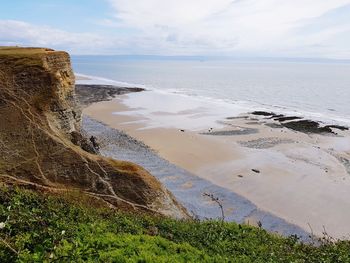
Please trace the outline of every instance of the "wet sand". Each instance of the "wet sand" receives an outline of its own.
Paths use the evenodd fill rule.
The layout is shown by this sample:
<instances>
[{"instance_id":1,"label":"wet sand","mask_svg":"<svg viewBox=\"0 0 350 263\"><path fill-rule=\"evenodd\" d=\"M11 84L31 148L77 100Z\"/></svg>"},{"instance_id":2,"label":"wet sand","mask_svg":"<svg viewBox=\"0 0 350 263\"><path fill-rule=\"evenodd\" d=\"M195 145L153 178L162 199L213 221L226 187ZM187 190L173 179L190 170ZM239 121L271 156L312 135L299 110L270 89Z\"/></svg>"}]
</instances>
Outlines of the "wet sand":
<instances>
[{"instance_id":1,"label":"wet sand","mask_svg":"<svg viewBox=\"0 0 350 263\"><path fill-rule=\"evenodd\" d=\"M204 195L204 193L209 193L220 199L224 208L225 220L252 225L256 226L260 224L267 231L279 233L285 236L296 235L302 240L306 242L311 241L308 233L299 227L284 220L272 214L262 210L245 198L225 188L216 185L207 180L199 177L182 168L171 163L160 156L153 150L142 142L128 135L120 130L112 128L98 121L84 115L83 122L83 128L87 136L95 136L98 140L100 147L100 153L105 156L120 160L130 161L143 167L159 180L164 186L174 194L176 198L187 210L191 214L196 218L203 220L210 219L216 219L221 220L221 211L217 204Z\"/></svg>"},{"instance_id":2,"label":"wet sand","mask_svg":"<svg viewBox=\"0 0 350 263\"><path fill-rule=\"evenodd\" d=\"M277 122L265 116L258 116L247 114L232 118L218 120L218 125L212 127L211 123L201 130L184 129L177 123L172 127L159 125L155 128L149 116L145 115L140 108L126 105L127 98L133 94L119 96L112 101L95 103L83 110L85 114L123 131L148 145L167 160L204 179L218 186L245 197L258 207L310 232L309 224L315 234L321 235L325 228L329 235L340 238L349 238L350 230L350 190L350 176L349 172L350 148L350 131L335 130L337 134L310 134L299 132L283 127ZM174 112L154 112L164 118L173 118ZM185 182L184 189L190 188L194 185L189 182ZM198 114L206 114L198 108ZM194 111L191 116L196 116Z\"/></svg>"}]
</instances>

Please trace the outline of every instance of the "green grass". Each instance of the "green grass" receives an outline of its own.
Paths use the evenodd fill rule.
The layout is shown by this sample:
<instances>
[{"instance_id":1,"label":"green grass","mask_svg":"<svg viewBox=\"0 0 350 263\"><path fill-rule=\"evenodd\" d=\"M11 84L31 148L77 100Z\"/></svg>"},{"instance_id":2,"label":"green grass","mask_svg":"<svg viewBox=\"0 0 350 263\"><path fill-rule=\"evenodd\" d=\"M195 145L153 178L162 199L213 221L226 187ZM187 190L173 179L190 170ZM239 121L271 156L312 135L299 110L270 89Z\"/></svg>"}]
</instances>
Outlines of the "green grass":
<instances>
[{"instance_id":1,"label":"green grass","mask_svg":"<svg viewBox=\"0 0 350 263\"><path fill-rule=\"evenodd\" d=\"M267 232L261 229L233 223L224 223L217 221L183 221L117 212L92 206L84 205L84 201L78 202L79 197L69 196L49 196L15 188L0 187L0 222L5 222L5 226L0 229L0 262L350 262L350 243L346 241L331 242L327 240L317 247L300 243L295 237L283 238Z\"/></svg>"}]
</instances>

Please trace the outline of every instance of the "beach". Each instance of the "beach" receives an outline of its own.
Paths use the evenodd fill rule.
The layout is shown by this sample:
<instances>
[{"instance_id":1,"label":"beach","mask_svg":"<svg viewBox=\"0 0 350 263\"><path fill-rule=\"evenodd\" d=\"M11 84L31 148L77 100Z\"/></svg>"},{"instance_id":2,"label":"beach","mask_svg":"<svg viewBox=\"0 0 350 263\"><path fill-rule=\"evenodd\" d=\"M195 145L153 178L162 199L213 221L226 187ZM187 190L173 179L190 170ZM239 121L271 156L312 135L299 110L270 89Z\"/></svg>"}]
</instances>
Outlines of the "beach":
<instances>
[{"instance_id":1,"label":"beach","mask_svg":"<svg viewBox=\"0 0 350 263\"><path fill-rule=\"evenodd\" d=\"M347 223L350 219L350 212L347 208L350 204L349 180L350 170L349 162L350 156L350 132L339 125L325 128L326 124L321 124L319 128L302 122L294 127L287 123L300 121L299 116L281 116L277 113L262 112L231 114L211 114L212 106L195 104L192 108L170 107L166 111L166 104L160 111L158 106L152 109L153 99L158 97L149 91L121 95L109 101L102 101L91 104L84 109L84 114L109 126L122 131L147 145L163 158L193 175L227 191L236 194L252 203L258 209L276 217L301 229L319 236L325 231L330 235L337 238L347 238L350 232L350 228ZM196 183L190 177L181 184L183 191L196 187ZM258 222L254 217L247 214L243 221ZM237 209L232 205L225 214L235 213ZM166 100L167 105L176 98L172 97Z\"/></svg>"}]
</instances>

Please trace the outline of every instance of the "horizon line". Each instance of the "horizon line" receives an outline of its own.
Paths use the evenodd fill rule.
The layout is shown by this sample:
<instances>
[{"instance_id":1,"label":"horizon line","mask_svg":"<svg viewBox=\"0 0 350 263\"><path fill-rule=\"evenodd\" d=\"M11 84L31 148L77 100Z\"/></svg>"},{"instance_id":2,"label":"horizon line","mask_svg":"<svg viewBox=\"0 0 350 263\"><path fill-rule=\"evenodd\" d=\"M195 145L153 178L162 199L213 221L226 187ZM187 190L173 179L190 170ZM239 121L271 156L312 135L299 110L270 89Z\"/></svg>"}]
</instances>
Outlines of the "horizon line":
<instances>
[{"instance_id":1,"label":"horizon line","mask_svg":"<svg viewBox=\"0 0 350 263\"><path fill-rule=\"evenodd\" d=\"M212 60L241 60L252 61L256 60L265 61L273 61L296 62L335 62L350 63L350 59L332 58L307 57L272 57L250 56L229 56L207 55L161 55L139 54L135 55L131 54L69 54L73 57L111 57L127 58L131 59L135 58L135 59L139 58L148 59L157 59L161 60L163 59L186 60L200 60L204 62Z\"/></svg>"}]
</instances>

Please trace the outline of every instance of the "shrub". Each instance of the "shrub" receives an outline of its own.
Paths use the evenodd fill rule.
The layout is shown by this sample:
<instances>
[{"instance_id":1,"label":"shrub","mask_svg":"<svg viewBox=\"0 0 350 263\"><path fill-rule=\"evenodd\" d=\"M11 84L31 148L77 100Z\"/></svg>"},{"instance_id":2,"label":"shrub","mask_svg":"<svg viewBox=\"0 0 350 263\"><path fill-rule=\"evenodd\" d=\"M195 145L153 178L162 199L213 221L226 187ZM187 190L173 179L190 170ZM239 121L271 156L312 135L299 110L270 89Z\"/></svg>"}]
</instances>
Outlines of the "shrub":
<instances>
[{"instance_id":1,"label":"shrub","mask_svg":"<svg viewBox=\"0 0 350 263\"><path fill-rule=\"evenodd\" d=\"M259 228L220 221L181 221L167 218L155 217L137 214L129 214L93 206L89 207L85 201L76 194L59 196L40 194L27 190L16 188L0 187L0 262L350 262L350 241L335 241L328 239L316 246L299 242L298 238L293 236L287 238L276 235Z\"/></svg>"}]
</instances>

